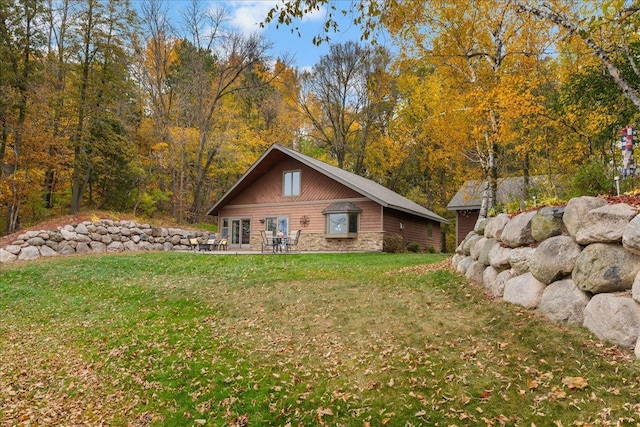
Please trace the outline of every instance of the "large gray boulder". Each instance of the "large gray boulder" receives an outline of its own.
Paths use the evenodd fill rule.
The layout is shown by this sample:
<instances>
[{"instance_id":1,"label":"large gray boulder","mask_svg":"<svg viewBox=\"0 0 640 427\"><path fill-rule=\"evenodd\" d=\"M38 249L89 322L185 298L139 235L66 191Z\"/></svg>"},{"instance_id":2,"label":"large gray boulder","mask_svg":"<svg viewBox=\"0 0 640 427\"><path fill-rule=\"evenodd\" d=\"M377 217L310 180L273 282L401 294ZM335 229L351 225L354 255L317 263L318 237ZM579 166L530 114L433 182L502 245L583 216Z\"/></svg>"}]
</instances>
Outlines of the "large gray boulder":
<instances>
[{"instance_id":1,"label":"large gray boulder","mask_svg":"<svg viewBox=\"0 0 640 427\"><path fill-rule=\"evenodd\" d=\"M25 246L27 247L23 247L18 256L18 260L34 260L40 258L40 252L37 247L33 246Z\"/></svg>"},{"instance_id":2,"label":"large gray boulder","mask_svg":"<svg viewBox=\"0 0 640 427\"><path fill-rule=\"evenodd\" d=\"M511 218L508 214L501 213L495 217L491 218L489 222L485 228L484 236L488 238L492 238L500 240L504 228Z\"/></svg>"},{"instance_id":3,"label":"large gray boulder","mask_svg":"<svg viewBox=\"0 0 640 427\"><path fill-rule=\"evenodd\" d=\"M51 257L56 256L59 254L57 252L50 247L46 245L41 245L43 246L38 247L41 257Z\"/></svg>"},{"instance_id":4,"label":"large gray boulder","mask_svg":"<svg viewBox=\"0 0 640 427\"><path fill-rule=\"evenodd\" d=\"M466 277L473 282L478 284L482 283L485 266L477 261L473 261L470 265L465 274L465 278Z\"/></svg>"},{"instance_id":5,"label":"large gray boulder","mask_svg":"<svg viewBox=\"0 0 640 427\"><path fill-rule=\"evenodd\" d=\"M637 340L640 335L640 305L631 298L625 295L620 295L606 293L593 296L584 311L584 319L583 326L595 334L598 338L606 340L618 345L631 348L635 346Z\"/></svg>"},{"instance_id":6,"label":"large gray boulder","mask_svg":"<svg viewBox=\"0 0 640 427\"><path fill-rule=\"evenodd\" d=\"M495 281L496 278L500 272L493 267L489 266L484 269L482 283L485 288L489 290Z\"/></svg>"},{"instance_id":7,"label":"large gray boulder","mask_svg":"<svg viewBox=\"0 0 640 427\"><path fill-rule=\"evenodd\" d=\"M484 235L485 233L485 229L487 225L490 221L490 218L478 218L478 219L475 224L474 227L473 231L478 234L480 235Z\"/></svg>"},{"instance_id":8,"label":"large gray boulder","mask_svg":"<svg viewBox=\"0 0 640 427\"><path fill-rule=\"evenodd\" d=\"M514 248L528 245L536 243L531 234L531 222L533 218L537 213L534 211L522 213L512 218L506 225L501 235L501 239L502 243L509 247Z\"/></svg>"},{"instance_id":9,"label":"large gray boulder","mask_svg":"<svg viewBox=\"0 0 640 427\"><path fill-rule=\"evenodd\" d=\"M489 264L495 268L500 271L511 268L510 261L509 262L510 253L513 249L498 244L493 246L490 250L488 254L488 258Z\"/></svg>"},{"instance_id":10,"label":"large gray boulder","mask_svg":"<svg viewBox=\"0 0 640 427\"><path fill-rule=\"evenodd\" d=\"M512 279L518 276L512 269L508 269L510 270L505 270L499 273L491 284L485 283L485 288L495 297L503 297L504 293L504 289L507 282Z\"/></svg>"},{"instance_id":11,"label":"large gray boulder","mask_svg":"<svg viewBox=\"0 0 640 427\"><path fill-rule=\"evenodd\" d=\"M484 238L486 239L480 249L478 260L480 263L486 266L490 265L489 254L493 247L499 246L499 242L493 238Z\"/></svg>"},{"instance_id":12,"label":"large gray boulder","mask_svg":"<svg viewBox=\"0 0 640 427\"><path fill-rule=\"evenodd\" d=\"M548 318L556 322L578 325L582 325L584 321L584 310L590 300L588 295L576 287L571 279L566 279L551 283L550 285L546 287L542 295L538 310Z\"/></svg>"},{"instance_id":13,"label":"large gray boulder","mask_svg":"<svg viewBox=\"0 0 640 427\"><path fill-rule=\"evenodd\" d=\"M568 232L574 238L578 230L581 227L583 218L589 211L603 206L607 204L607 201L601 198L588 196L579 197L571 199L566 206L563 216L563 221Z\"/></svg>"},{"instance_id":14,"label":"large gray boulder","mask_svg":"<svg viewBox=\"0 0 640 427\"><path fill-rule=\"evenodd\" d=\"M542 207L531 221L531 232L532 236L537 242L541 242L551 237L563 234L566 230L566 228L563 221L564 207Z\"/></svg>"},{"instance_id":15,"label":"large gray boulder","mask_svg":"<svg viewBox=\"0 0 640 427\"><path fill-rule=\"evenodd\" d=\"M640 303L640 272L635 276L634 281L632 287L632 297L636 302Z\"/></svg>"},{"instance_id":16,"label":"large gray boulder","mask_svg":"<svg viewBox=\"0 0 640 427\"><path fill-rule=\"evenodd\" d=\"M540 303L542 295L546 287L546 285L534 278L532 274L529 272L511 279L506 282L504 289L503 299L513 304L520 305L526 308L533 309L537 307Z\"/></svg>"},{"instance_id":17,"label":"large gray boulder","mask_svg":"<svg viewBox=\"0 0 640 427\"><path fill-rule=\"evenodd\" d=\"M479 260L480 253L485 243L488 239L484 237L480 237L480 238L476 240L474 245L470 247L470 253L471 257L475 260Z\"/></svg>"},{"instance_id":18,"label":"large gray boulder","mask_svg":"<svg viewBox=\"0 0 640 427\"><path fill-rule=\"evenodd\" d=\"M18 258L17 255L0 248L0 263L9 263L13 262Z\"/></svg>"},{"instance_id":19,"label":"large gray boulder","mask_svg":"<svg viewBox=\"0 0 640 427\"><path fill-rule=\"evenodd\" d=\"M640 254L640 215L636 215L625 227L622 234L622 244L624 248L636 254Z\"/></svg>"},{"instance_id":20,"label":"large gray boulder","mask_svg":"<svg viewBox=\"0 0 640 427\"><path fill-rule=\"evenodd\" d=\"M635 277L640 269L640 256L627 251L620 245L616 244L594 243L584 248L576 261L576 266L573 271L572 278L577 287L582 290L596 294L597 293L616 292L631 289Z\"/></svg>"},{"instance_id":21,"label":"large gray boulder","mask_svg":"<svg viewBox=\"0 0 640 427\"><path fill-rule=\"evenodd\" d=\"M531 257L535 251L535 248L527 247L521 247L512 249L509 254L509 261L511 268L515 271L516 275L521 275L527 273L529 270Z\"/></svg>"},{"instance_id":22,"label":"large gray boulder","mask_svg":"<svg viewBox=\"0 0 640 427\"><path fill-rule=\"evenodd\" d=\"M456 268L456 271L461 274L466 275L466 273L470 266L474 261L472 257L470 256L464 256L459 262Z\"/></svg>"},{"instance_id":23,"label":"large gray boulder","mask_svg":"<svg viewBox=\"0 0 640 427\"><path fill-rule=\"evenodd\" d=\"M545 240L538 246L532 255L530 261L530 271L536 279L547 285L557 280L570 276L575 267L576 261L582 250L582 247L576 243L572 237L568 236L556 236Z\"/></svg>"},{"instance_id":24,"label":"large gray boulder","mask_svg":"<svg viewBox=\"0 0 640 427\"><path fill-rule=\"evenodd\" d=\"M585 245L592 243L612 243L621 241L624 230L630 222L637 214L637 210L629 205L624 203L606 205L589 211L585 214L580 227L576 231L575 238L578 243Z\"/></svg>"}]
</instances>

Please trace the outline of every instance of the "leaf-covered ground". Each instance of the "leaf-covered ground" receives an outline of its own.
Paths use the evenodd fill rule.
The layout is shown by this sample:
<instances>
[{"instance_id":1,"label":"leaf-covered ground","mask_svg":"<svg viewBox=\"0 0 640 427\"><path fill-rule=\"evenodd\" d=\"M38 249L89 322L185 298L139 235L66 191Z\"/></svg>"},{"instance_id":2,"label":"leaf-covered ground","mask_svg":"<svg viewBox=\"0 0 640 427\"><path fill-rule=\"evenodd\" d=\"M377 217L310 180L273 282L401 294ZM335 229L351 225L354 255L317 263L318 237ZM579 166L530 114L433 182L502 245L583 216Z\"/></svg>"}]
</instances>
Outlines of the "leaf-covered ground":
<instances>
[{"instance_id":1,"label":"leaf-covered ground","mask_svg":"<svg viewBox=\"0 0 640 427\"><path fill-rule=\"evenodd\" d=\"M582 328L555 326L536 314L490 298L447 269L448 262L438 255L400 254L342 254L263 256L215 256L199 254L160 253L62 258L0 268L0 426L117 425L296 426L319 425L344 426L467 426L540 426L637 425L640 419L638 362L632 359L632 352L595 340Z\"/></svg>"}]
</instances>

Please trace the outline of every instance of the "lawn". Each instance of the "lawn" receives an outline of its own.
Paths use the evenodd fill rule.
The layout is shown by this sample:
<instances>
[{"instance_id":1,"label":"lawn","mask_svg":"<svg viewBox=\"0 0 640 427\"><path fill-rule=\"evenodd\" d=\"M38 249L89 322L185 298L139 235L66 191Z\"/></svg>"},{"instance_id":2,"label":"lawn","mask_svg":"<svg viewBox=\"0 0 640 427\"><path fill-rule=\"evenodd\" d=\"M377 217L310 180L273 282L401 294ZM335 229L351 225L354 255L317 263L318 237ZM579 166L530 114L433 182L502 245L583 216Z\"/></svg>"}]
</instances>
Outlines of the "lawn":
<instances>
[{"instance_id":1,"label":"lawn","mask_svg":"<svg viewBox=\"0 0 640 427\"><path fill-rule=\"evenodd\" d=\"M139 254L58 258L0 266L0 425L225 426L464 426L540 426L635 425L640 419L640 364L632 359L632 351L598 341L582 328L553 325L538 314L487 297L480 289L448 270L423 267L444 259L443 255L403 254L232 255L222 256L187 253L149 253Z\"/></svg>"}]
</instances>

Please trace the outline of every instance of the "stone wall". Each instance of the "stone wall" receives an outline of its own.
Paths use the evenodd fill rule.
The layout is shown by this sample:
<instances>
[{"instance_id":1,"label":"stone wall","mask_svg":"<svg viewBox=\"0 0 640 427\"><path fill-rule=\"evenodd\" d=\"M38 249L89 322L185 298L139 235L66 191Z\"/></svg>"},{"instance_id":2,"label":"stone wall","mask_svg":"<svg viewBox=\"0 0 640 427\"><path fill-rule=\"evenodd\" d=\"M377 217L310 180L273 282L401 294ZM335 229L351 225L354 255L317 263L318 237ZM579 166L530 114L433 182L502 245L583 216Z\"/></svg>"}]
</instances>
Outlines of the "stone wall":
<instances>
[{"instance_id":1,"label":"stone wall","mask_svg":"<svg viewBox=\"0 0 640 427\"><path fill-rule=\"evenodd\" d=\"M190 249L188 237L195 237L204 242L208 236L208 232L173 228L153 227L147 224L140 224L130 221L99 220L94 222L86 221L79 224L67 225L54 231L29 231L22 234L4 248L0 248L0 262L5 263L20 260L29 260L60 255L155 250L163 251L182 250Z\"/></svg>"},{"instance_id":2,"label":"stone wall","mask_svg":"<svg viewBox=\"0 0 640 427\"><path fill-rule=\"evenodd\" d=\"M454 268L472 281L481 284L494 296L530 309L537 310L553 321L584 326L600 338L624 347L634 347L636 356L640 357L640 217L636 208L623 203L610 204L602 198L582 197L570 200L566 207L546 207L534 212L525 212L513 217L501 214L493 218L479 220L475 227L458 247L452 261Z\"/></svg>"}]
</instances>

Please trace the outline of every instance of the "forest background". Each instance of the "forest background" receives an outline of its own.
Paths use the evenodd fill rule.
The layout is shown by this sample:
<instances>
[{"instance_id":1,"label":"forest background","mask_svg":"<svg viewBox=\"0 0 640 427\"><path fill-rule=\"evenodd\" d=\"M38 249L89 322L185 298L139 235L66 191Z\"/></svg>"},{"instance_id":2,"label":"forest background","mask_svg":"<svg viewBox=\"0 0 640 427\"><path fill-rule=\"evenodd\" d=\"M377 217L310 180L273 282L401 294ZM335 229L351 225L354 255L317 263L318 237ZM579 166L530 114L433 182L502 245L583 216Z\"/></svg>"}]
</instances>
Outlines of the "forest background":
<instances>
[{"instance_id":1,"label":"forest background","mask_svg":"<svg viewBox=\"0 0 640 427\"><path fill-rule=\"evenodd\" d=\"M296 20L321 6L327 8L325 32L317 35L314 43L329 43L330 49L311 70L298 70L290 59L271 57L272 43L260 34L240 34L228 26L228 13L221 7L211 9L209 2L185 1L178 18L161 0L141 0L133 6L126 0L0 0L0 209L0 226L5 234L50 217L90 208L169 218L181 223L207 222L206 211L271 144L278 143L373 180L446 217L453 217L445 208L464 180L486 179L493 193L498 177L545 175L547 183L520 199L557 200L572 194L598 194L612 191L613 176L620 173L620 130L637 122L639 107L639 8L636 2L619 0L538 2L517 0L383 1L295 1L275 5L264 21L290 27L296 38ZM362 40L331 44L338 16L348 16L362 31Z\"/></svg>"}]
</instances>

